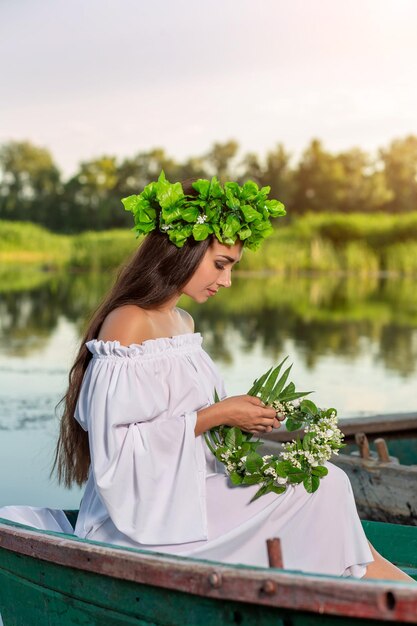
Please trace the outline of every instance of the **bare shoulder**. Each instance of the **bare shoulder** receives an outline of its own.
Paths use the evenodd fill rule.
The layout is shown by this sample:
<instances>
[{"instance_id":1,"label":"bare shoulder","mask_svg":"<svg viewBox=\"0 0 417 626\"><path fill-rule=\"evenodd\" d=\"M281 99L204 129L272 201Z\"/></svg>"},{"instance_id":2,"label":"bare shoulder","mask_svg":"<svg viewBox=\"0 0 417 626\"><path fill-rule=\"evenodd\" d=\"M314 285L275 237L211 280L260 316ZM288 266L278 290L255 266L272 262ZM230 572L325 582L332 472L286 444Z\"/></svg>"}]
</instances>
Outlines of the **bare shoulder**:
<instances>
[{"instance_id":1,"label":"bare shoulder","mask_svg":"<svg viewBox=\"0 0 417 626\"><path fill-rule=\"evenodd\" d=\"M193 317L186 311L185 310L178 307L177 308L177 309L181 316L185 325L187 328L189 332L194 332L195 326Z\"/></svg>"},{"instance_id":2,"label":"bare shoulder","mask_svg":"<svg viewBox=\"0 0 417 626\"><path fill-rule=\"evenodd\" d=\"M125 305L115 309L109 313L105 319L100 331L98 339L105 341L119 341L121 345L128 346L133 343L140 343L152 337L152 329L150 321L146 311L135 305Z\"/></svg>"}]
</instances>

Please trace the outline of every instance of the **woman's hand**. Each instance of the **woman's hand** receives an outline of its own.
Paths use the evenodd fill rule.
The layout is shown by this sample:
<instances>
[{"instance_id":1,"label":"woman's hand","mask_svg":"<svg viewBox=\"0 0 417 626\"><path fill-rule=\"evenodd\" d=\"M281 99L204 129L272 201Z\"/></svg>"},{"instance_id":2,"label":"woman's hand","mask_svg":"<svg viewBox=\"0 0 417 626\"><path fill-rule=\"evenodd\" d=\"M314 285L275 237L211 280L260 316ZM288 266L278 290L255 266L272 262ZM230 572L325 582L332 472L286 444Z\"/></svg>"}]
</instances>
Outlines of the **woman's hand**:
<instances>
[{"instance_id":1,"label":"woman's hand","mask_svg":"<svg viewBox=\"0 0 417 626\"><path fill-rule=\"evenodd\" d=\"M223 424L228 426L237 427L245 431L258 435L262 433L267 433L280 426L280 422L277 418L275 409L264 404L259 398L247 395L229 397L206 408L198 411L195 432L196 436L216 426Z\"/></svg>"}]
</instances>

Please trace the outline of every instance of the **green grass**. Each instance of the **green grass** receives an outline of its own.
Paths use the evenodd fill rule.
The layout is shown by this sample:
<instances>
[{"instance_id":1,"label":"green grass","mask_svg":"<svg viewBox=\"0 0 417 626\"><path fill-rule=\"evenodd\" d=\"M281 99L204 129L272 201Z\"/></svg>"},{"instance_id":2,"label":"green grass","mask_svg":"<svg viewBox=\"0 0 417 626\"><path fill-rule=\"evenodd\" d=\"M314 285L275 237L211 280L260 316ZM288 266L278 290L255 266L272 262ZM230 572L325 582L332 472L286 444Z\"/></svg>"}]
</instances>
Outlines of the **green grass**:
<instances>
[{"instance_id":1,"label":"green grass","mask_svg":"<svg viewBox=\"0 0 417 626\"><path fill-rule=\"evenodd\" d=\"M417 211L416 214L397 215L381 214L370 215L360 214L308 214L284 225L280 220L273 236L267 239L259 252L245 251L239 270L254 272L265 271L290 273L310 271L317 272L347 272L355 274L372 274L382 271L394 272L404 275L417 275ZM56 268L65 267L78 270L99 271L115 269L138 247L138 241L130 230L113 230L98 232L87 232L72 236L56 235L39 226L26 222L11 222L1 221L0 226L0 261L1 265L22 264L41 267Z\"/></svg>"}]
</instances>

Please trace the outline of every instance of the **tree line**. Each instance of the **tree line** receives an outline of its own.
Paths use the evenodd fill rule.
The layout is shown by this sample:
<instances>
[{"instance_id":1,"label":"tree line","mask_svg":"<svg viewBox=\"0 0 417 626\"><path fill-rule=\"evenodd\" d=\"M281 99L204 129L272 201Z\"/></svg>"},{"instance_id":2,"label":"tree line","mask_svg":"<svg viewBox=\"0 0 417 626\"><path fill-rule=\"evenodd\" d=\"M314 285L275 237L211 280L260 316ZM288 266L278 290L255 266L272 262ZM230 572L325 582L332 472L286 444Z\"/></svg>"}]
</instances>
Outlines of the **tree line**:
<instances>
[{"instance_id":1,"label":"tree line","mask_svg":"<svg viewBox=\"0 0 417 626\"><path fill-rule=\"evenodd\" d=\"M241 156L238 142L234 140L213 144L207 153L178 162L167 154L163 148L155 148L124 159L106 155L81 163L73 176L65 181L49 150L26 141L11 141L0 146L0 219L9 220L29 221L40 224L55 232L68 233L131 226L131 216L124 211L119 199L134 193L139 193L147 183L156 178L163 168L169 180L174 181L195 177L209 178L216 174L221 181L236 180L241 184L249 178L261 185L271 186L271 196L279 199L285 203L290 217L310 212L363 213L389 212L394 213L409 213L417 210L417 136L410 136L392 141L373 156L358 148L336 153L328 152L319 139L312 140L296 163L283 145L279 143L262 157L252 151Z\"/></svg>"}]
</instances>

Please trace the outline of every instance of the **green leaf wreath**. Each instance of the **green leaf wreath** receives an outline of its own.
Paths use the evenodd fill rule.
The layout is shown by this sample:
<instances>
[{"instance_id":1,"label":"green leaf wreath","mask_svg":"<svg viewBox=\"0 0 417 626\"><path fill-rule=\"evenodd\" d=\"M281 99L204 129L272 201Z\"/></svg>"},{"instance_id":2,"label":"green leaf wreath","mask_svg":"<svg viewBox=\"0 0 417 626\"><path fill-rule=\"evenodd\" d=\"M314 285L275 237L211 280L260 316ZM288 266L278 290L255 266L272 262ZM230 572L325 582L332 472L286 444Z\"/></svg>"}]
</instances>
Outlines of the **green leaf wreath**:
<instances>
[{"instance_id":1,"label":"green leaf wreath","mask_svg":"<svg viewBox=\"0 0 417 626\"><path fill-rule=\"evenodd\" d=\"M163 170L157 181L150 182L139 195L132 195L122 199L125 210L133 212L135 225L133 229L139 235L148 233L157 228L168 235L171 242L181 248L190 236L196 241L201 241L213 234L221 244L233 245L239 239L247 249L257 250L263 240L274 232L270 218L283 217L286 213L283 203L275 199L268 199L270 186L259 187L254 181L248 180L241 186L234 181L225 182L223 186L215 176L210 179L199 179L191 184L197 195L185 195L180 182L170 183L166 178Z\"/></svg>"},{"instance_id":2,"label":"green leaf wreath","mask_svg":"<svg viewBox=\"0 0 417 626\"><path fill-rule=\"evenodd\" d=\"M312 493L318 489L321 480L329 472L323 464L327 461L343 447L343 435L337 425L337 413L334 408L324 409L318 408L311 400L304 398L312 392L297 392L293 382L287 383L292 365L280 375L283 366L288 356L276 368L271 368L255 381L247 395L259 397L264 403L276 408L278 418L286 420L286 427L289 432L304 429L304 437L285 443L279 456L258 454L257 449L262 443L261 439L253 440L253 435L237 428L221 425L212 429L204 434L207 445L218 461L224 464L229 478L234 485L261 485L251 501L271 492L278 494L284 493L289 485L302 483L307 492ZM220 401L215 389L215 402Z\"/></svg>"}]
</instances>

